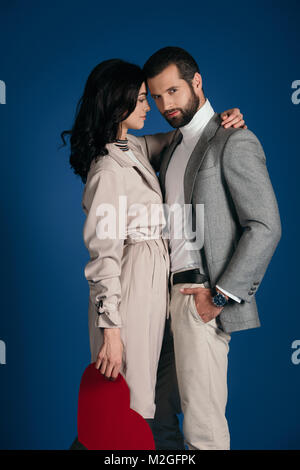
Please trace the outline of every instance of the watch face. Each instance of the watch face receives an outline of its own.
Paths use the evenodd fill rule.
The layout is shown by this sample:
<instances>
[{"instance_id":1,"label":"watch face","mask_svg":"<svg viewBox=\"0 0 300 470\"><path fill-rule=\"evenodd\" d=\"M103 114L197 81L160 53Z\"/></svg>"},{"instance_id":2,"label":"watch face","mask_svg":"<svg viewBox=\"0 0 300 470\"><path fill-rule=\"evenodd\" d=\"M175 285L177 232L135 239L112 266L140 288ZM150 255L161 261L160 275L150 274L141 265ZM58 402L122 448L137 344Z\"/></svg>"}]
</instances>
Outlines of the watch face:
<instances>
[{"instance_id":1,"label":"watch face","mask_svg":"<svg viewBox=\"0 0 300 470\"><path fill-rule=\"evenodd\" d=\"M216 306L219 307L223 307L227 302L226 298L220 292L213 297L213 301Z\"/></svg>"}]
</instances>

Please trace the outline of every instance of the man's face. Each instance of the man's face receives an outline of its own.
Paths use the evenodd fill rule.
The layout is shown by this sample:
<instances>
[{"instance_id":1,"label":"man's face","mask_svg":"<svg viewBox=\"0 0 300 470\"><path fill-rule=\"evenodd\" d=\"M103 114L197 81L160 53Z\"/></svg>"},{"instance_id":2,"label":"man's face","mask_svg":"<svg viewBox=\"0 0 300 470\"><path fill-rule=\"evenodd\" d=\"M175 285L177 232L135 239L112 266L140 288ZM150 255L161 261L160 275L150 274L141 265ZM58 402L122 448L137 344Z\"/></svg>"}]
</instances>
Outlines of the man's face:
<instances>
[{"instance_id":1,"label":"man's face","mask_svg":"<svg viewBox=\"0 0 300 470\"><path fill-rule=\"evenodd\" d=\"M148 85L151 95L155 101L160 112L172 127L176 128L184 126L189 123L199 108L200 103L200 99L197 93L196 93L193 85L190 86L184 79L180 78L179 72L177 67L175 64L171 64L155 77L148 79Z\"/></svg>"}]
</instances>

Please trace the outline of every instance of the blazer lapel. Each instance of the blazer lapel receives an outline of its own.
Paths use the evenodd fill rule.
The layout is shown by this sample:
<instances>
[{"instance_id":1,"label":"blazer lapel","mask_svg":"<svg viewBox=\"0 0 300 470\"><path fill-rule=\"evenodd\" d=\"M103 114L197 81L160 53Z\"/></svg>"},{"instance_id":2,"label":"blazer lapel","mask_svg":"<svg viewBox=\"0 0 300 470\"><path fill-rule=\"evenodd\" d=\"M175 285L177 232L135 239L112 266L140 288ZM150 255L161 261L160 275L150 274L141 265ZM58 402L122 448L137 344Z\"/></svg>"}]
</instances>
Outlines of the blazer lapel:
<instances>
[{"instance_id":1,"label":"blazer lapel","mask_svg":"<svg viewBox=\"0 0 300 470\"><path fill-rule=\"evenodd\" d=\"M165 195L165 181L166 173L170 160L175 149L182 139L182 135L179 129L178 128L176 132L174 135L174 139L171 144L165 151L162 160L159 173L159 179L163 196L164 199Z\"/></svg>"},{"instance_id":2,"label":"blazer lapel","mask_svg":"<svg viewBox=\"0 0 300 470\"><path fill-rule=\"evenodd\" d=\"M189 204L191 203L193 191L198 171L200 169L210 145L210 141L211 141L220 125L221 121L219 114L215 113L206 126L191 155L187 164L184 176L184 192L185 204Z\"/></svg>"}]
</instances>

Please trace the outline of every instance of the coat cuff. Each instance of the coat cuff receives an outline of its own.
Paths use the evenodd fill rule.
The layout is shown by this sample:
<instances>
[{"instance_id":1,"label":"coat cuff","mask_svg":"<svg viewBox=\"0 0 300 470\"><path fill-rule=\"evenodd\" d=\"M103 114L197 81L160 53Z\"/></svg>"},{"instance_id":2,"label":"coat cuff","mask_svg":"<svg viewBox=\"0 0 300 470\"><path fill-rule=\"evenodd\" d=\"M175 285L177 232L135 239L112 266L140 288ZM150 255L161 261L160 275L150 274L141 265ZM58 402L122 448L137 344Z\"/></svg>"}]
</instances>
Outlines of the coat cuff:
<instances>
[{"instance_id":1,"label":"coat cuff","mask_svg":"<svg viewBox=\"0 0 300 470\"><path fill-rule=\"evenodd\" d=\"M100 315L99 314L95 322L95 326L101 328L120 328L123 326L120 324L116 324L116 323L111 321L109 316L105 313L104 313Z\"/></svg>"},{"instance_id":2,"label":"coat cuff","mask_svg":"<svg viewBox=\"0 0 300 470\"><path fill-rule=\"evenodd\" d=\"M230 298L234 300L239 303L241 303L241 299L238 297L227 291L221 287L217 284L216 287L217 288L226 295Z\"/></svg>"},{"instance_id":3,"label":"coat cuff","mask_svg":"<svg viewBox=\"0 0 300 470\"><path fill-rule=\"evenodd\" d=\"M96 309L98 316L95 323L96 327L110 328L114 328L121 327L122 325L121 317L116 304L108 302L102 299L99 299L96 304Z\"/></svg>"},{"instance_id":4,"label":"coat cuff","mask_svg":"<svg viewBox=\"0 0 300 470\"><path fill-rule=\"evenodd\" d=\"M236 297L240 298L241 300L246 302L251 303L251 302L255 296L256 292L258 289L261 280L257 280L250 283L248 280L248 285L246 285L245 281L237 281L227 280L224 275L218 280L217 285L221 285L223 289L229 292L235 292Z\"/></svg>"}]
</instances>

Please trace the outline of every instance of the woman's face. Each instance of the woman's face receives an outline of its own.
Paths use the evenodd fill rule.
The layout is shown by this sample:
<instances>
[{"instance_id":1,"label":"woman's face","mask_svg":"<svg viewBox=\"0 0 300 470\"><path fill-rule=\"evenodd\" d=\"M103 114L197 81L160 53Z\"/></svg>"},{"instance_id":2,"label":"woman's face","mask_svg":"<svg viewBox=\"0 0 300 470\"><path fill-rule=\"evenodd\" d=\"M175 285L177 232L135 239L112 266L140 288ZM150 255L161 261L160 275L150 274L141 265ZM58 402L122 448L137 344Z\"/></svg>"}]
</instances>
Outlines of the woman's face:
<instances>
[{"instance_id":1,"label":"woman's face","mask_svg":"<svg viewBox=\"0 0 300 470\"><path fill-rule=\"evenodd\" d=\"M143 129L146 117L146 113L150 110L150 107L147 100L147 91L145 83L143 83L140 88L137 102L135 110L132 112L126 120L122 121L122 127L129 129Z\"/></svg>"}]
</instances>

